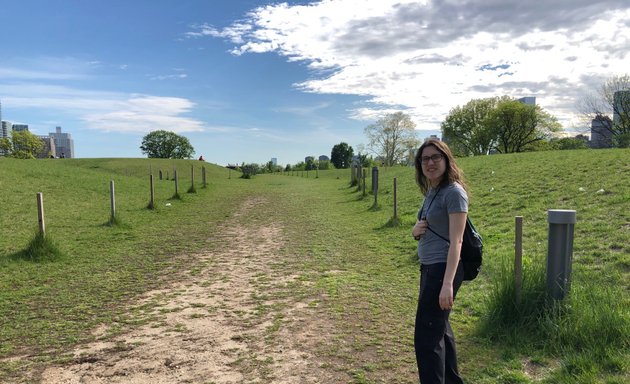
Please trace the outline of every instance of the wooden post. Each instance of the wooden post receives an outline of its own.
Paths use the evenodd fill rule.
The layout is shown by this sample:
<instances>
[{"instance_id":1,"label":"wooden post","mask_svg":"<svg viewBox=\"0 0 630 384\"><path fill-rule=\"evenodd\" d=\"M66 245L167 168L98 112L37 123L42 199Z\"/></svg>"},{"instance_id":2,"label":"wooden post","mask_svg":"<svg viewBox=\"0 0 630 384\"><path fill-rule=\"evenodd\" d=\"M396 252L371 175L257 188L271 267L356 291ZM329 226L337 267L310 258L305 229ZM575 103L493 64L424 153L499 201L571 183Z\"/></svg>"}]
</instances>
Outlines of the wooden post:
<instances>
[{"instance_id":1,"label":"wooden post","mask_svg":"<svg viewBox=\"0 0 630 384\"><path fill-rule=\"evenodd\" d=\"M176 169L174 171L175 190L175 196L179 196L178 189L178 177Z\"/></svg>"},{"instance_id":2,"label":"wooden post","mask_svg":"<svg viewBox=\"0 0 630 384\"><path fill-rule=\"evenodd\" d=\"M154 181L153 176L154 175L150 174L150 200L149 207L150 209L154 209L155 208L154 199L155 194L154 193Z\"/></svg>"},{"instance_id":3,"label":"wooden post","mask_svg":"<svg viewBox=\"0 0 630 384\"><path fill-rule=\"evenodd\" d=\"M207 187L206 174L206 170L205 166L202 166L202 178L203 188L205 188Z\"/></svg>"},{"instance_id":4,"label":"wooden post","mask_svg":"<svg viewBox=\"0 0 630 384\"><path fill-rule=\"evenodd\" d=\"M163 173L161 169L159 171L159 180L163 180Z\"/></svg>"},{"instance_id":5,"label":"wooden post","mask_svg":"<svg viewBox=\"0 0 630 384\"><path fill-rule=\"evenodd\" d=\"M196 190L194 184L194 165L191 165L191 186L188 191L188 193L196 193Z\"/></svg>"},{"instance_id":6,"label":"wooden post","mask_svg":"<svg viewBox=\"0 0 630 384\"><path fill-rule=\"evenodd\" d=\"M36 196L37 196L38 219L39 231L39 233L43 236L45 236L45 223L44 214L43 197L43 193L39 192L38 192Z\"/></svg>"},{"instance_id":7,"label":"wooden post","mask_svg":"<svg viewBox=\"0 0 630 384\"><path fill-rule=\"evenodd\" d=\"M398 178L394 177L393 182L393 199L394 211L394 215L393 213L394 220L397 220L397 179Z\"/></svg>"},{"instance_id":8,"label":"wooden post","mask_svg":"<svg viewBox=\"0 0 630 384\"><path fill-rule=\"evenodd\" d=\"M362 170L363 186L363 196L366 196L366 176L367 170Z\"/></svg>"},{"instance_id":9,"label":"wooden post","mask_svg":"<svg viewBox=\"0 0 630 384\"><path fill-rule=\"evenodd\" d=\"M113 180L110 180L110 197L111 215L111 219L114 220L116 216L115 197L115 185Z\"/></svg>"},{"instance_id":10,"label":"wooden post","mask_svg":"<svg viewBox=\"0 0 630 384\"><path fill-rule=\"evenodd\" d=\"M515 216L515 252L514 273L515 295L516 303L519 304L521 300L522 280L522 240L523 216Z\"/></svg>"}]
</instances>

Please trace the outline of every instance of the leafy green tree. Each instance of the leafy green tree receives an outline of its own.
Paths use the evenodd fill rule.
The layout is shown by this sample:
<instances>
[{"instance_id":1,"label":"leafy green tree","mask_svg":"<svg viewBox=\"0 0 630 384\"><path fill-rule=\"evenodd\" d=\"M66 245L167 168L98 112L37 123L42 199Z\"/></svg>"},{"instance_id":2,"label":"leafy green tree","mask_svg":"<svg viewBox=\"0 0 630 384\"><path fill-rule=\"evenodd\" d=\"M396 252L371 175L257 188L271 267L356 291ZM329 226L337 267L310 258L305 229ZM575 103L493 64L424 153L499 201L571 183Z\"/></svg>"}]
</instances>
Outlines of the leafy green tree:
<instances>
[{"instance_id":1,"label":"leafy green tree","mask_svg":"<svg viewBox=\"0 0 630 384\"><path fill-rule=\"evenodd\" d=\"M191 158L194 153L194 149L187 138L168 131L159 130L151 132L144 137L140 148L144 154L147 154L149 158L161 158L184 159Z\"/></svg>"},{"instance_id":2,"label":"leafy green tree","mask_svg":"<svg viewBox=\"0 0 630 384\"><path fill-rule=\"evenodd\" d=\"M332 165L331 161L327 160L323 160L318 162L318 169L323 170L327 170L332 169Z\"/></svg>"},{"instance_id":3,"label":"leafy green tree","mask_svg":"<svg viewBox=\"0 0 630 384\"><path fill-rule=\"evenodd\" d=\"M4 150L7 156L22 159L31 159L35 158L37 154L41 152L44 146L44 142L38 137L27 130L19 131L12 132L11 138L4 138L0 139L0 148Z\"/></svg>"},{"instance_id":4,"label":"leafy green tree","mask_svg":"<svg viewBox=\"0 0 630 384\"><path fill-rule=\"evenodd\" d=\"M525 104L515 100L504 100L499 102L488 118L488 122L497 141L496 149L502 153L522 152L530 145L538 141L550 138L552 133L561 130L561 126L553 116L543 110L539 106Z\"/></svg>"},{"instance_id":5,"label":"leafy green tree","mask_svg":"<svg viewBox=\"0 0 630 384\"><path fill-rule=\"evenodd\" d=\"M306 160L305 165L305 170L313 170L317 169L318 165L314 158L310 157Z\"/></svg>"},{"instance_id":6,"label":"leafy green tree","mask_svg":"<svg viewBox=\"0 0 630 384\"><path fill-rule=\"evenodd\" d=\"M496 144L496 138L493 130L489 122L489 118L499 102L509 99L505 96L502 98L497 98L473 99L463 106L457 106L451 110L445 120L441 125L442 134L445 140L457 155L461 156L478 155L486 155Z\"/></svg>"},{"instance_id":7,"label":"leafy green tree","mask_svg":"<svg viewBox=\"0 0 630 384\"><path fill-rule=\"evenodd\" d=\"M567 137L565 138L561 138L552 140L551 142L553 145L554 149L562 150L577 149L587 149L588 147L587 142L583 139L572 137Z\"/></svg>"},{"instance_id":8,"label":"leafy green tree","mask_svg":"<svg viewBox=\"0 0 630 384\"><path fill-rule=\"evenodd\" d=\"M331 162L337 169L346 168L350 166L354 152L353 148L346 143L342 142L332 147L331 155Z\"/></svg>"},{"instance_id":9,"label":"leafy green tree","mask_svg":"<svg viewBox=\"0 0 630 384\"><path fill-rule=\"evenodd\" d=\"M373 153L382 158L385 166L390 166L401 163L405 160L405 154L409 147L415 147L419 146L420 142L416 136L415 127L415 123L411 120L410 116L401 112L389 114L380 119L374 124L368 126L363 130L368 138L368 147Z\"/></svg>"},{"instance_id":10,"label":"leafy green tree","mask_svg":"<svg viewBox=\"0 0 630 384\"><path fill-rule=\"evenodd\" d=\"M247 164L243 163L240 168L240 169L242 173L241 178L249 179L253 176L260 173L265 168L262 168L259 164L253 163Z\"/></svg>"}]
</instances>

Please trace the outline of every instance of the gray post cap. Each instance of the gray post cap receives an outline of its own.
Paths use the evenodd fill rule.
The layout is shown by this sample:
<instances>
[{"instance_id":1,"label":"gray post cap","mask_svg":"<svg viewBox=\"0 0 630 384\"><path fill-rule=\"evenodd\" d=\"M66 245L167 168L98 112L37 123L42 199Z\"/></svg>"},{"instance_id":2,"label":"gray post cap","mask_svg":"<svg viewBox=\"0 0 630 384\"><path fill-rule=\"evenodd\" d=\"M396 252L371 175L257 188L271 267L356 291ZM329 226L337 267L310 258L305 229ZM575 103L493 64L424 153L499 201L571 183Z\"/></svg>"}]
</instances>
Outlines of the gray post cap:
<instances>
[{"instance_id":1,"label":"gray post cap","mask_svg":"<svg viewBox=\"0 0 630 384\"><path fill-rule=\"evenodd\" d=\"M576 224L576 210L571 210L549 209L548 212L548 223L555 224Z\"/></svg>"}]
</instances>

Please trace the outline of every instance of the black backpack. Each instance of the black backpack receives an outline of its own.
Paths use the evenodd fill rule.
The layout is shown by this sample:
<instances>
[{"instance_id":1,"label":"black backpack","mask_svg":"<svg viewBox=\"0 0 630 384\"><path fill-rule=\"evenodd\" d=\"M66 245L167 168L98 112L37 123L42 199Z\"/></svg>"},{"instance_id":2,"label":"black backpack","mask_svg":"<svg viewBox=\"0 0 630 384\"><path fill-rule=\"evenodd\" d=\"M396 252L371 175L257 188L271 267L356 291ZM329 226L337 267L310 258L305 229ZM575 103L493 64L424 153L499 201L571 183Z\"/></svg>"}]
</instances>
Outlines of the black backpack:
<instances>
[{"instance_id":1,"label":"black backpack","mask_svg":"<svg viewBox=\"0 0 630 384\"><path fill-rule=\"evenodd\" d=\"M467 217L460 254L460 261L463 265L464 273L464 280L469 281L476 278L481 269L483 250L483 244L481 235L477 232L470 219ZM450 244L450 241L446 238L442 236L429 227L427 227L430 231Z\"/></svg>"},{"instance_id":2,"label":"black backpack","mask_svg":"<svg viewBox=\"0 0 630 384\"><path fill-rule=\"evenodd\" d=\"M469 218L467 216L460 255L460 261L463 265L464 273L464 280L467 281L474 280L477 276L481 269L483 252L483 243L481 235L477 231ZM439 234L429 227L426 227L432 232L439 237L450 244L450 241L445 237ZM430 202L428 210L439 191L439 189Z\"/></svg>"}]
</instances>

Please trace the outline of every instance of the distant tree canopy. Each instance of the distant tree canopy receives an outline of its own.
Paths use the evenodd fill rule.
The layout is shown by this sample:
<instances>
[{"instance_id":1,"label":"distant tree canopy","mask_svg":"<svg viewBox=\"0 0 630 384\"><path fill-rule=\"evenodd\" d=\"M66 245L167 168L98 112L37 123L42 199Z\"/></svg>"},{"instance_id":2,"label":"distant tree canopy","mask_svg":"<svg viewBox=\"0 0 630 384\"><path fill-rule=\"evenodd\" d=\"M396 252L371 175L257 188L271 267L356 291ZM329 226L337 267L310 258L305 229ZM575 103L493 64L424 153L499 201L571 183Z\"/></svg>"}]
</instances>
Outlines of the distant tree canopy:
<instances>
[{"instance_id":1,"label":"distant tree canopy","mask_svg":"<svg viewBox=\"0 0 630 384\"><path fill-rule=\"evenodd\" d=\"M344 168L348 168L352 160L354 153L353 148L346 143L342 142L332 147L331 155L331 161L334 166L339 169Z\"/></svg>"},{"instance_id":2,"label":"distant tree canopy","mask_svg":"<svg viewBox=\"0 0 630 384\"><path fill-rule=\"evenodd\" d=\"M19 131L12 132L11 138L4 138L0 139L0 149L2 149L8 154L6 156L23 159L31 159L35 158L37 154L41 152L44 146L44 142L38 137L27 130Z\"/></svg>"},{"instance_id":3,"label":"distant tree canopy","mask_svg":"<svg viewBox=\"0 0 630 384\"><path fill-rule=\"evenodd\" d=\"M455 153L461 156L487 154L493 149L503 153L522 152L535 143L542 140L551 138L551 134L561 130L561 126L554 117L538 106L525 104L506 96L498 98L474 99L462 107L457 107L451 110L441 127L443 136L449 143Z\"/></svg>"},{"instance_id":4,"label":"distant tree canopy","mask_svg":"<svg viewBox=\"0 0 630 384\"><path fill-rule=\"evenodd\" d=\"M168 131L159 130L151 132L144 137L140 148L144 154L147 154L149 158L161 158L184 159L191 158L194 153L194 149L187 138Z\"/></svg>"},{"instance_id":5,"label":"distant tree canopy","mask_svg":"<svg viewBox=\"0 0 630 384\"><path fill-rule=\"evenodd\" d=\"M420 142L416 136L415 127L415 123L411 120L410 116L402 112L397 112L386 115L375 123L366 127L364 131L368 139L368 146L369 150L382 159L385 166L389 166L401 163L406 159L406 155L410 148L415 148L419 146Z\"/></svg>"},{"instance_id":6,"label":"distant tree canopy","mask_svg":"<svg viewBox=\"0 0 630 384\"><path fill-rule=\"evenodd\" d=\"M583 98L579 103L578 108L586 121L589 125L593 120L597 121L600 128L611 133L612 137L612 144L618 147L630 147L630 74L612 76L605 81L597 94L591 94Z\"/></svg>"}]
</instances>

